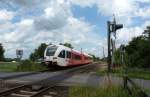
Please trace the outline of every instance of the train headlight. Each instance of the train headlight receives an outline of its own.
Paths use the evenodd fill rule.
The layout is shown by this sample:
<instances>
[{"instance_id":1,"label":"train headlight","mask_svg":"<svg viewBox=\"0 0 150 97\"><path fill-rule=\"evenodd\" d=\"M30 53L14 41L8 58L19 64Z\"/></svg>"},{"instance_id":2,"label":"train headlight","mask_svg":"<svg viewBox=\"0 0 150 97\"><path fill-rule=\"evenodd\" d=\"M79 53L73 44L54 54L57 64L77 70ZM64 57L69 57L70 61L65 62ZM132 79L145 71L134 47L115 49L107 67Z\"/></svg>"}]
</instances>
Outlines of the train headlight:
<instances>
[{"instance_id":1,"label":"train headlight","mask_svg":"<svg viewBox=\"0 0 150 97\"><path fill-rule=\"evenodd\" d=\"M53 59L57 59L57 57L53 57Z\"/></svg>"}]
</instances>

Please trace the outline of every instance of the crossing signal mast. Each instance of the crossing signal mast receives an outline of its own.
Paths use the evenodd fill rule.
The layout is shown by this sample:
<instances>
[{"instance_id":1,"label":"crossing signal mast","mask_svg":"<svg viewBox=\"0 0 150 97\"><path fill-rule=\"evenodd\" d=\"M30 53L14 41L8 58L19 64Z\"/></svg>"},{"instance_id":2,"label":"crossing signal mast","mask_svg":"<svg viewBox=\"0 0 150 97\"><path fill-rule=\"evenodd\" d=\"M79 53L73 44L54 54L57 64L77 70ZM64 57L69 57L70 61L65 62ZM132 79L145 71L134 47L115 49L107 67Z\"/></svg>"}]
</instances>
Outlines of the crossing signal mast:
<instances>
[{"instance_id":1,"label":"crossing signal mast","mask_svg":"<svg viewBox=\"0 0 150 97\"><path fill-rule=\"evenodd\" d=\"M108 37L106 38L108 38L107 42L108 40L108 60L107 58L108 64L108 73L111 72L112 58L113 53L114 55L114 49L115 45L114 47L115 43L114 41L113 43L113 40L111 36L112 33L116 39L116 31L122 28L123 28L123 24L117 24L115 18L115 16L113 21L107 21Z\"/></svg>"}]
</instances>

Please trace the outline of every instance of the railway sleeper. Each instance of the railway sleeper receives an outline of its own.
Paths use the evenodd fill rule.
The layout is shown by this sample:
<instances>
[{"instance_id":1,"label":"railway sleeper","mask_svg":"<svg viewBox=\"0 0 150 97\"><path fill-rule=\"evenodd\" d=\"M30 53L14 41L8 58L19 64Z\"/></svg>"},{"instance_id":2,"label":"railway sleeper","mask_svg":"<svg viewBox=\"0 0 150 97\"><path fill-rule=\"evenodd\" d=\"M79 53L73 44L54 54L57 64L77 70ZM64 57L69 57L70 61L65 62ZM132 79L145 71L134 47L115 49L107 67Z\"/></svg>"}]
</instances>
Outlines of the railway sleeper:
<instances>
[{"instance_id":1,"label":"railway sleeper","mask_svg":"<svg viewBox=\"0 0 150 97\"><path fill-rule=\"evenodd\" d=\"M13 93L12 92L11 97L30 97L30 95L21 94Z\"/></svg>"},{"instance_id":2,"label":"railway sleeper","mask_svg":"<svg viewBox=\"0 0 150 97\"><path fill-rule=\"evenodd\" d=\"M7 96L9 97L53 97L50 95L57 95L57 93L55 92L51 92L47 91L50 89L48 88L44 88L38 91L34 91L30 90L31 91L27 90L20 90L12 93Z\"/></svg>"},{"instance_id":3,"label":"railway sleeper","mask_svg":"<svg viewBox=\"0 0 150 97\"><path fill-rule=\"evenodd\" d=\"M45 95L42 97L54 97L50 95L49 95Z\"/></svg>"},{"instance_id":4,"label":"railway sleeper","mask_svg":"<svg viewBox=\"0 0 150 97\"><path fill-rule=\"evenodd\" d=\"M32 91L20 90L20 93L33 95L34 94L38 93L34 91Z\"/></svg>"},{"instance_id":5,"label":"railway sleeper","mask_svg":"<svg viewBox=\"0 0 150 97\"><path fill-rule=\"evenodd\" d=\"M57 95L57 93L55 92L49 92L50 95Z\"/></svg>"}]
</instances>

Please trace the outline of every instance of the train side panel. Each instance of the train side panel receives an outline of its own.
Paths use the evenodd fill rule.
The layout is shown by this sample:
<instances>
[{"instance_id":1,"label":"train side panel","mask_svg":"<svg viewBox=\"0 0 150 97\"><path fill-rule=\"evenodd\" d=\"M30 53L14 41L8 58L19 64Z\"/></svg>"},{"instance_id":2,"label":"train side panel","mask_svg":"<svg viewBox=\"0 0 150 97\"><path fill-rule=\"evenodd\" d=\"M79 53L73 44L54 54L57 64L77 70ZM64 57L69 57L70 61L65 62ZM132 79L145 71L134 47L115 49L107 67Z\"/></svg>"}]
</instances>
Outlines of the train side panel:
<instances>
[{"instance_id":1,"label":"train side panel","mask_svg":"<svg viewBox=\"0 0 150 97\"><path fill-rule=\"evenodd\" d=\"M84 55L84 54L77 53L75 52L71 52L71 58L70 58L68 63L67 66L82 65L80 64L84 65L82 64L87 64L93 62L89 59L91 58L87 58L89 57Z\"/></svg>"}]
</instances>

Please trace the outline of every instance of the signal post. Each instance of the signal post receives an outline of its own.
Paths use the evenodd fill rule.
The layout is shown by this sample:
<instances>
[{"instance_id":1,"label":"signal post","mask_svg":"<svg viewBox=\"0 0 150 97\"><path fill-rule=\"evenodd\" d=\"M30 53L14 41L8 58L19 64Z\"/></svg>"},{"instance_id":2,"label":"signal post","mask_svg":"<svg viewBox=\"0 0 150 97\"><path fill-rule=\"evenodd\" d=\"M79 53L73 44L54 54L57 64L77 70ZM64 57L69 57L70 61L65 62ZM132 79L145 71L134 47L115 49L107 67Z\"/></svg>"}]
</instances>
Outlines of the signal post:
<instances>
[{"instance_id":1,"label":"signal post","mask_svg":"<svg viewBox=\"0 0 150 97\"><path fill-rule=\"evenodd\" d=\"M108 73L112 72L111 71L112 61L112 54L114 53L113 50L114 45L113 47L114 43L112 43L111 33L112 34L113 32L115 38L116 36L116 31L122 28L123 28L123 24L117 24L115 19L115 17L113 22L109 21L107 21L107 25L108 33L107 32L108 36L107 34L108 48L108 60L107 58L108 65Z\"/></svg>"}]
</instances>

